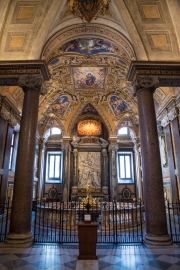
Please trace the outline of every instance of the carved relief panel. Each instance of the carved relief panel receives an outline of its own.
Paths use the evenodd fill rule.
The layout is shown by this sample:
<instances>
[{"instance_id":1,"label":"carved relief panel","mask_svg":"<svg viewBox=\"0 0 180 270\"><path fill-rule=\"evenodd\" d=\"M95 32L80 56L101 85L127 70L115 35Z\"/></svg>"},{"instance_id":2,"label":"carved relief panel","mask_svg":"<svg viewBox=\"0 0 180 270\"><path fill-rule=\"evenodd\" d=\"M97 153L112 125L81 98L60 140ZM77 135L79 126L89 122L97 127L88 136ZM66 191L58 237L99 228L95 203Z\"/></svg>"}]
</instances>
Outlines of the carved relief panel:
<instances>
[{"instance_id":1,"label":"carved relief panel","mask_svg":"<svg viewBox=\"0 0 180 270\"><path fill-rule=\"evenodd\" d=\"M101 152L79 152L78 158L78 188L85 188L85 187L89 182L91 184L92 188L98 189L101 188Z\"/></svg>"}]
</instances>

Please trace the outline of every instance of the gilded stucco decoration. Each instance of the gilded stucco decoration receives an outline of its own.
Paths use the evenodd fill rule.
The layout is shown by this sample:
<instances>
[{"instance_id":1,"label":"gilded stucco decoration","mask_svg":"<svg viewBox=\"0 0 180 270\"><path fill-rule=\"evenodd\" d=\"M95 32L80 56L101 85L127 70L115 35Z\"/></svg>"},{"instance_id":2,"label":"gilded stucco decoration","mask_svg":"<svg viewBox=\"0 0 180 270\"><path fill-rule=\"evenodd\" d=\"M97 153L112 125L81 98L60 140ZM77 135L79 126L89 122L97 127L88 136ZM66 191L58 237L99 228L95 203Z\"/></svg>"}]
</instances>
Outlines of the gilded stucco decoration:
<instances>
[{"instance_id":1,"label":"gilded stucco decoration","mask_svg":"<svg viewBox=\"0 0 180 270\"><path fill-rule=\"evenodd\" d=\"M71 27L71 29L66 29L58 32L58 34L54 36L49 40L44 49L42 53L42 59L47 60L45 61L50 62L52 60L57 56L65 54L64 53L63 48L63 44L67 43L69 41L77 39L78 37L81 38L84 36L88 38L93 38L93 39L98 36L99 38L109 42L115 45L115 54L122 58L126 57L126 60L124 59L125 62L129 62L136 59L135 53L133 48L130 42L119 32L114 29L113 30L107 26L104 26L94 25L92 26L85 26L83 27L79 26Z\"/></svg>"},{"instance_id":2,"label":"gilded stucco decoration","mask_svg":"<svg viewBox=\"0 0 180 270\"><path fill-rule=\"evenodd\" d=\"M87 110L87 114L85 113L84 115L84 109L86 112L86 108L92 106L90 107L94 108L97 113L92 114L91 111L89 115L93 115L93 119L96 119L97 121L101 121L106 127L110 135L113 134L112 126L111 126L109 121L108 120L108 119L103 112L98 106L96 103L92 102L92 104L90 103L85 102L85 104L82 104L74 114L72 118L68 127L67 133L70 134L71 134L72 131L74 126L78 123L80 118L85 117L86 119L88 112Z\"/></svg>"},{"instance_id":3,"label":"gilded stucco decoration","mask_svg":"<svg viewBox=\"0 0 180 270\"><path fill-rule=\"evenodd\" d=\"M109 0L73 0L69 0L69 10L73 12L76 15L83 19L84 18L87 22L91 22L91 21L94 17L96 18L99 14L104 15L107 10L108 10L109 6Z\"/></svg>"},{"instance_id":4,"label":"gilded stucco decoration","mask_svg":"<svg viewBox=\"0 0 180 270\"><path fill-rule=\"evenodd\" d=\"M39 115L44 114L55 113L61 120L66 121L64 129L70 134L74 124L78 122L79 117L82 117L83 109L88 111L92 105L99 116L101 121L105 124L110 134L115 133L117 125L122 121L124 114L128 112L137 111L136 99L131 96L130 89L131 85L126 80L126 78L130 62L135 56L130 44L119 34L110 32L106 27L101 29L94 27L86 27L86 35L82 39L82 28L77 27L63 32L61 36L56 36L49 41L45 48L42 56L48 63L49 70L51 74L51 80L47 82L48 92L45 97L40 97ZM65 103L66 109L63 114L59 113L62 108L63 104L51 104L61 96L68 96L69 98ZM95 114L92 109L90 113Z\"/></svg>"},{"instance_id":5,"label":"gilded stucco decoration","mask_svg":"<svg viewBox=\"0 0 180 270\"><path fill-rule=\"evenodd\" d=\"M91 136L97 136L101 135L102 131L102 127L100 122L95 120L89 119L85 119L87 120L83 120L78 123L77 128L78 135Z\"/></svg>"}]
</instances>

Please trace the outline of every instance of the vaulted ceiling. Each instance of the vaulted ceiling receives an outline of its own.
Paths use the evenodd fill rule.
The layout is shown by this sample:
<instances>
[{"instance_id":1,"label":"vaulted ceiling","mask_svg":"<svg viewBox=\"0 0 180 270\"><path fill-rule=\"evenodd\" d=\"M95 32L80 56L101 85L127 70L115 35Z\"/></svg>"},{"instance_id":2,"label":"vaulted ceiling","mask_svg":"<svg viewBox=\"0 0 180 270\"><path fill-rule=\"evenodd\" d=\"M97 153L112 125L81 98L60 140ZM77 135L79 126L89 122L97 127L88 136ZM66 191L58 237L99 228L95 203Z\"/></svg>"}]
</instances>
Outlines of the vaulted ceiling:
<instances>
[{"instance_id":1,"label":"vaulted ceiling","mask_svg":"<svg viewBox=\"0 0 180 270\"><path fill-rule=\"evenodd\" d=\"M101 119L109 132L109 136L116 136L120 125L128 125L138 137L138 114L136 98L131 96L131 83L125 80L131 60L158 61L180 61L180 0L111 0L108 9L104 15L99 15L89 23L72 13L68 7L69 2L65 0L40 0L35 1L1 0L0 17L0 60L35 60L42 59L46 61L51 75L51 80L47 82L48 94L40 97L39 112L39 133L42 137L44 133L51 125L60 126L64 136L68 136L79 119L87 117L84 112L86 108L92 108L88 112L94 119ZM5 96L22 112L23 90L15 86L13 87L0 87L0 94ZM171 97L176 96L179 92L179 88L158 88L154 95L157 113Z\"/></svg>"}]
</instances>

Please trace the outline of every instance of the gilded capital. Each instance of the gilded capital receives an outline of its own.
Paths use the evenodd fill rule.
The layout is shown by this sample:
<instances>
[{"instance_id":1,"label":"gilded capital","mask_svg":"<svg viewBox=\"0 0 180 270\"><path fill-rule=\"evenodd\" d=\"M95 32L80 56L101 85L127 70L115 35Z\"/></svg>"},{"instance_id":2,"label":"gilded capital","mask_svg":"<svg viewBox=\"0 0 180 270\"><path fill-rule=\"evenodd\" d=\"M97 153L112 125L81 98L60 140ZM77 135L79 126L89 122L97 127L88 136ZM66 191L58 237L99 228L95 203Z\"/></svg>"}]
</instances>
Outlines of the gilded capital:
<instances>
[{"instance_id":1,"label":"gilded capital","mask_svg":"<svg viewBox=\"0 0 180 270\"><path fill-rule=\"evenodd\" d=\"M134 88L134 93L135 95L137 91L145 88L146 89L152 89L154 93L154 91L159 87L159 80L157 76L137 76L133 84Z\"/></svg>"},{"instance_id":2,"label":"gilded capital","mask_svg":"<svg viewBox=\"0 0 180 270\"><path fill-rule=\"evenodd\" d=\"M20 86L24 91L28 89L35 89L39 90L42 95L46 94L46 89L44 81L42 76L26 75L22 75L24 76L19 76L18 81L18 86Z\"/></svg>"}]
</instances>

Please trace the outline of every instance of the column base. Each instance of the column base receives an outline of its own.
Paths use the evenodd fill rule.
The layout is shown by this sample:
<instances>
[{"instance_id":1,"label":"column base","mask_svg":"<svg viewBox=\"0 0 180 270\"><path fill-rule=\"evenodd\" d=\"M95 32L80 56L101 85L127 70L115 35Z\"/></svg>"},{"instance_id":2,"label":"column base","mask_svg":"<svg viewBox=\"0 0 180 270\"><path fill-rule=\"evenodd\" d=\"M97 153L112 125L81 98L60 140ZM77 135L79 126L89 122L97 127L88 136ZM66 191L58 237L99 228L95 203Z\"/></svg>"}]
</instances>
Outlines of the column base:
<instances>
[{"instance_id":1,"label":"column base","mask_svg":"<svg viewBox=\"0 0 180 270\"><path fill-rule=\"evenodd\" d=\"M78 193L78 189L77 186L72 186L72 193L70 194L75 195Z\"/></svg>"},{"instance_id":2,"label":"column base","mask_svg":"<svg viewBox=\"0 0 180 270\"><path fill-rule=\"evenodd\" d=\"M167 235L158 236L154 235L145 234L144 237L144 243L151 246L168 246L173 244L173 242L170 235L167 234Z\"/></svg>"},{"instance_id":3,"label":"column base","mask_svg":"<svg viewBox=\"0 0 180 270\"><path fill-rule=\"evenodd\" d=\"M72 186L71 195L71 201L76 201L76 196L78 192L78 190L77 186Z\"/></svg>"},{"instance_id":4,"label":"column base","mask_svg":"<svg viewBox=\"0 0 180 270\"><path fill-rule=\"evenodd\" d=\"M33 244L33 240L32 233L22 234L9 233L6 238L4 242L6 244L3 246L7 245L7 247L29 247Z\"/></svg>"}]
</instances>

